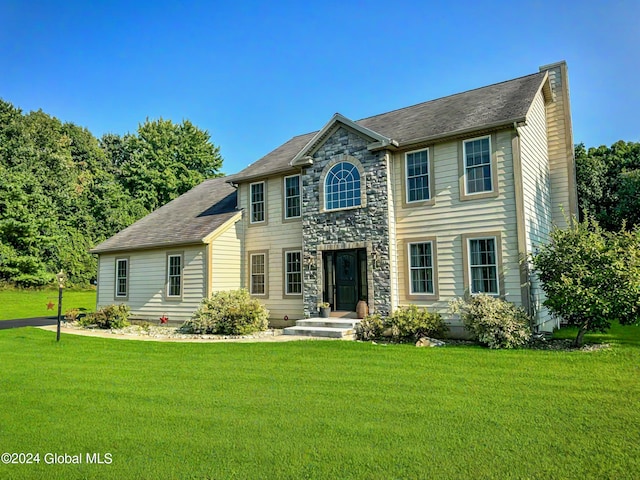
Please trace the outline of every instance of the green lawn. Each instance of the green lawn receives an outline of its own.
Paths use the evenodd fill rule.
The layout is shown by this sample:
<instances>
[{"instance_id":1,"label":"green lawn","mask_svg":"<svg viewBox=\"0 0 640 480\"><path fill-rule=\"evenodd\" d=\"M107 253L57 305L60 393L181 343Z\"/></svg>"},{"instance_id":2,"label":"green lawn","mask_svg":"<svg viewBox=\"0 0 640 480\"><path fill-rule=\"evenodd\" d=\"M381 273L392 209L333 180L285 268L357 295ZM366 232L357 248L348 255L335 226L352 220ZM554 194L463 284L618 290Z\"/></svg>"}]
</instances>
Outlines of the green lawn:
<instances>
[{"instance_id":1,"label":"green lawn","mask_svg":"<svg viewBox=\"0 0 640 480\"><path fill-rule=\"evenodd\" d=\"M446 478L632 479L640 477L640 327L618 329L613 348L599 352L495 351L473 347L416 348L409 345L384 346L353 342L327 341L241 344L194 344L127 341L64 335L57 345L54 333L29 328L0 331L0 452L40 453L39 465L0 465L0 478L164 478L292 478L380 478ZM45 453L83 455L81 465L45 465ZM86 464L86 453L112 454L111 465Z\"/></svg>"},{"instance_id":2,"label":"green lawn","mask_svg":"<svg viewBox=\"0 0 640 480\"><path fill-rule=\"evenodd\" d=\"M0 290L0 320L4 320L37 317L48 316L57 316L58 302L58 290L57 289L30 290L12 289ZM75 290L63 289L62 315L68 310L74 308L84 308L90 311L95 310L96 302L96 293L95 289L83 290ZM50 302L54 305L52 309L47 308Z\"/></svg>"}]
</instances>

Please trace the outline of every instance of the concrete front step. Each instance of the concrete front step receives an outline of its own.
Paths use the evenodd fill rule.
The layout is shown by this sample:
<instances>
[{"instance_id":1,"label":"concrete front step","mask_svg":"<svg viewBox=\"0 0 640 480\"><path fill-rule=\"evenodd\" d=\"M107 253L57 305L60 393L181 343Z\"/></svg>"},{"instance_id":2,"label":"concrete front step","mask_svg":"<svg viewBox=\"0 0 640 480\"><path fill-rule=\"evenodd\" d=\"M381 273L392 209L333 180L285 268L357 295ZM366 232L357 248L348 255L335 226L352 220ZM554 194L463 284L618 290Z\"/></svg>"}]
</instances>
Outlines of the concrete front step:
<instances>
[{"instance_id":1,"label":"concrete front step","mask_svg":"<svg viewBox=\"0 0 640 480\"><path fill-rule=\"evenodd\" d=\"M297 335L319 337L332 338L353 339L355 334L355 326L361 321L357 319L337 318L321 318L315 317L313 318L297 320L295 326L284 328L283 335Z\"/></svg>"}]
</instances>

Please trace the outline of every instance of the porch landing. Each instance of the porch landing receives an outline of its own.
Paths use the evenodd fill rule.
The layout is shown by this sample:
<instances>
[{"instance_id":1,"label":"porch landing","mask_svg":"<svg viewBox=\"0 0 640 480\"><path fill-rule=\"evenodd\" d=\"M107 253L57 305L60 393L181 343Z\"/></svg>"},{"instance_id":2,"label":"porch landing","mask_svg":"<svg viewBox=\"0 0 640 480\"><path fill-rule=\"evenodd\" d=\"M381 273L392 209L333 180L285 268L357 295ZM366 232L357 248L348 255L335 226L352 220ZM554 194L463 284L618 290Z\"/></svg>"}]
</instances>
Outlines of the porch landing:
<instances>
[{"instance_id":1,"label":"porch landing","mask_svg":"<svg viewBox=\"0 0 640 480\"><path fill-rule=\"evenodd\" d=\"M283 335L295 335L343 339L352 341L355 337L355 326L361 321L357 319L345 318L321 318L318 317L306 319L298 320L295 326L284 328Z\"/></svg>"}]
</instances>

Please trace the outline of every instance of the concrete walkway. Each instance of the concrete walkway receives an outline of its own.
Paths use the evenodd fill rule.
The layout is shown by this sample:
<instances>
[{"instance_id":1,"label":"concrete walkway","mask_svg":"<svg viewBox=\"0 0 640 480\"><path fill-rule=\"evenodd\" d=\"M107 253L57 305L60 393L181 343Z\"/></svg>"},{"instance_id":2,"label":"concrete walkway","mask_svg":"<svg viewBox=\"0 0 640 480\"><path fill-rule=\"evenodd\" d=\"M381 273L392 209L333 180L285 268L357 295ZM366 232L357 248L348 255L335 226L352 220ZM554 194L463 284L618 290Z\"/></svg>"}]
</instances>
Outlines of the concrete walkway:
<instances>
[{"instance_id":1,"label":"concrete walkway","mask_svg":"<svg viewBox=\"0 0 640 480\"><path fill-rule=\"evenodd\" d=\"M52 317L40 317L23 319L9 320L0 320L0 330L5 329L24 327L31 326L37 327L51 325L56 325L57 321L57 316Z\"/></svg>"}]
</instances>

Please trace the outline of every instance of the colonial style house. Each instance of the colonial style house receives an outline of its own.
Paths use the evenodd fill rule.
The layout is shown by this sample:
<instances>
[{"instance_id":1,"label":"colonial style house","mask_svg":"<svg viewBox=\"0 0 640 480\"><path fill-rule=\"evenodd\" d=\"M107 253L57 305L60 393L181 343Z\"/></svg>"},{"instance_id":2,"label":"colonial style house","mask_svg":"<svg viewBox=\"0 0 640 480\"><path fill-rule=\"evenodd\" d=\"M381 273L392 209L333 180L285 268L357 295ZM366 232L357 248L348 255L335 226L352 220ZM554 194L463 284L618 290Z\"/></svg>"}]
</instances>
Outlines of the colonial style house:
<instances>
[{"instance_id":1,"label":"colonial style house","mask_svg":"<svg viewBox=\"0 0 640 480\"><path fill-rule=\"evenodd\" d=\"M232 177L208 180L92 249L99 257L98 304L127 303L136 317L155 320L164 315L175 321L188 320L202 298L215 291L245 287L268 308L274 326L292 325L296 320L316 316L319 302L328 302L339 315L347 316L364 299L370 311L387 315L401 305L416 304L446 314L449 300L467 294L488 293L526 307L535 317L538 330L550 330L555 324L541 304L543 298L537 278L530 271L527 256L547 240L552 224L565 225L566 216L576 212L575 168L566 63L543 66L537 73L355 121L337 113L318 131L295 137Z\"/></svg>"}]
</instances>

